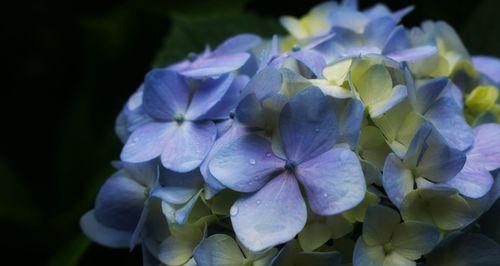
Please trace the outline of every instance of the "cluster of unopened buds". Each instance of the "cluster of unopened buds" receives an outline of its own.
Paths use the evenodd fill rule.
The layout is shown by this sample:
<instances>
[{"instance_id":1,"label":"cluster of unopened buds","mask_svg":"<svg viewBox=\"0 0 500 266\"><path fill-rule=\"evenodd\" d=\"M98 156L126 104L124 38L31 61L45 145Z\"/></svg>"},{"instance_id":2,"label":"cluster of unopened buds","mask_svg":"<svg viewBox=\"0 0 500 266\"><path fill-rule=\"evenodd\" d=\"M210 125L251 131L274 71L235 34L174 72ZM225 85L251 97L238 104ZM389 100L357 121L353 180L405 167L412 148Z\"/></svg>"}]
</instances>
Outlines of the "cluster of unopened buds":
<instances>
[{"instance_id":1,"label":"cluster of unopened buds","mask_svg":"<svg viewBox=\"0 0 500 266\"><path fill-rule=\"evenodd\" d=\"M116 122L116 132L124 144L119 161L113 164L118 170L102 185L93 209L82 217L81 226L86 235L99 244L116 248L142 248L144 265L328 265L381 266L416 265L446 237L471 225L493 204L500 194L500 180L495 171L500 165L500 107L498 99L500 80L500 60L490 57L471 57L452 28L444 22L424 22L421 26L409 29L398 24L412 7L393 12L381 4L360 11L355 0L342 3L328 2L317 6L302 18L282 17L280 22L289 32L289 36L275 36L267 40L251 34L243 34L232 37L213 49L188 56L186 60L148 72L143 83L125 105Z\"/></svg>"}]
</instances>

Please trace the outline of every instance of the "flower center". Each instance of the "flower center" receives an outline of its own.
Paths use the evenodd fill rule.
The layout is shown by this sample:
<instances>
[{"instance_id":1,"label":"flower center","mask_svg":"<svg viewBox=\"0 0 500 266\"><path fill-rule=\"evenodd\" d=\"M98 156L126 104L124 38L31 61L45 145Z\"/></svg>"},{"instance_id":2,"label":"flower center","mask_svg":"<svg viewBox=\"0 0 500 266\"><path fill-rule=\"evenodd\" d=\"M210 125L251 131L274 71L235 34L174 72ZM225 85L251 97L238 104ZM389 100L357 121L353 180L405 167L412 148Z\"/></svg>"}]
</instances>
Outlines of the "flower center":
<instances>
[{"instance_id":1,"label":"flower center","mask_svg":"<svg viewBox=\"0 0 500 266\"><path fill-rule=\"evenodd\" d=\"M174 118L175 121L179 124L181 124L184 120L184 116L181 114L176 114Z\"/></svg>"},{"instance_id":2,"label":"flower center","mask_svg":"<svg viewBox=\"0 0 500 266\"><path fill-rule=\"evenodd\" d=\"M292 51L295 52L297 52L301 50L301 49L300 45L296 44L292 47Z\"/></svg>"},{"instance_id":3,"label":"flower center","mask_svg":"<svg viewBox=\"0 0 500 266\"><path fill-rule=\"evenodd\" d=\"M196 53L191 52L187 55L187 59L190 63L191 62L195 61L197 57Z\"/></svg>"},{"instance_id":4,"label":"flower center","mask_svg":"<svg viewBox=\"0 0 500 266\"><path fill-rule=\"evenodd\" d=\"M290 172L294 172L296 167L296 165L293 161L287 160L285 166L285 170Z\"/></svg>"}]
</instances>

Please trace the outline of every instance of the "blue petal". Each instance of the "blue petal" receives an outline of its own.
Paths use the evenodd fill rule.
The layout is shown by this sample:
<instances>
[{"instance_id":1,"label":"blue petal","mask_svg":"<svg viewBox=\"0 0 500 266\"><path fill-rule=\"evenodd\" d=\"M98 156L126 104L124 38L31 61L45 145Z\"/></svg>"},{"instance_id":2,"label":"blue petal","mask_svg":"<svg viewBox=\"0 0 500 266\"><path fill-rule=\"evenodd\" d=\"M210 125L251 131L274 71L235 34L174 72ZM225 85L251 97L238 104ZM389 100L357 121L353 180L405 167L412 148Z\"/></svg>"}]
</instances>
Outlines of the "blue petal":
<instances>
[{"instance_id":1,"label":"blue petal","mask_svg":"<svg viewBox=\"0 0 500 266\"><path fill-rule=\"evenodd\" d=\"M309 87L300 92L282 109L279 120L279 128L284 149L288 159L298 163L314 157L330 149L335 144L338 134L338 130L335 115L327 102L325 97L319 88L315 87Z\"/></svg>"},{"instance_id":2,"label":"blue petal","mask_svg":"<svg viewBox=\"0 0 500 266\"><path fill-rule=\"evenodd\" d=\"M465 120L461 109L452 98L441 98L437 101L436 101L424 115L434 126L444 138L450 146L459 150L465 150L471 146L474 140L474 136L472 130Z\"/></svg>"},{"instance_id":3,"label":"blue petal","mask_svg":"<svg viewBox=\"0 0 500 266\"><path fill-rule=\"evenodd\" d=\"M222 98L206 112L206 113L199 117L199 119L207 119L216 120L229 119L231 111L233 111L237 106L242 96L242 93L249 80L248 76L244 75L238 75L234 80Z\"/></svg>"},{"instance_id":4,"label":"blue petal","mask_svg":"<svg viewBox=\"0 0 500 266\"><path fill-rule=\"evenodd\" d=\"M146 199L146 187L140 184L136 181L130 178L122 171L109 178L101 188L95 202L95 217L97 221L105 226L124 231L133 231L137 225Z\"/></svg>"},{"instance_id":5,"label":"blue petal","mask_svg":"<svg viewBox=\"0 0 500 266\"><path fill-rule=\"evenodd\" d=\"M266 67L253 76L247 85L244 90L245 96L249 94L254 93L259 100L265 99L277 93L281 89L282 81L281 73L277 69L270 67Z\"/></svg>"},{"instance_id":6,"label":"blue petal","mask_svg":"<svg viewBox=\"0 0 500 266\"><path fill-rule=\"evenodd\" d=\"M437 54L438 53L438 49L437 48L433 46L425 45L426 46L413 47L391 52L385 55L392 59L399 62L407 61L408 62L412 62L421 60Z\"/></svg>"},{"instance_id":7,"label":"blue petal","mask_svg":"<svg viewBox=\"0 0 500 266\"><path fill-rule=\"evenodd\" d=\"M323 215L334 215L350 209L359 204L364 198L366 190L366 185L361 165L355 153L347 148L335 148L303 163L298 166L296 171L301 184L304 186L311 209L318 214Z\"/></svg>"},{"instance_id":8,"label":"blue petal","mask_svg":"<svg viewBox=\"0 0 500 266\"><path fill-rule=\"evenodd\" d=\"M131 134L123 148L120 156L123 161L134 163L148 161L157 157L163 152L165 145L169 138L176 130L176 126L175 122L169 122L165 123L149 123L140 127Z\"/></svg>"},{"instance_id":9,"label":"blue petal","mask_svg":"<svg viewBox=\"0 0 500 266\"><path fill-rule=\"evenodd\" d=\"M371 21L366 27L363 33L365 40L371 45L378 47L382 47L385 43L386 40L396 25L396 22L392 19L388 17L384 17Z\"/></svg>"},{"instance_id":10,"label":"blue petal","mask_svg":"<svg viewBox=\"0 0 500 266\"><path fill-rule=\"evenodd\" d=\"M183 114L186 110L189 98L189 88L185 80L173 71L165 69L153 69L146 75L144 83L144 107L147 114L156 119L166 121L173 120L177 114Z\"/></svg>"},{"instance_id":11,"label":"blue petal","mask_svg":"<svg viewBox=\"0 0 500 266\"><path fill-rule=\"evenodd\" d=\"M245 52L258 45L262 41L261 38L256 35L250 34L239 34L228 39L221 44L213 51L213 55L216 56L226 54Z\"/></svg>"},{"instance_id":12,"label":"blue petal","mask_svg":"<svg viewBox=\"0 0 500 266\"><path fill-rule=\"evenodd\" d=\"M485 75L496 83L500 85L500 59L496 58L497 57L485 56L473 56L472 59L473 64L475 68L479 70L481 73Z\"/></svg>"},{"instance_id":13,"label":"blue petal","mask_svg":"<svg viewBox=\"0 0 500 266\"><path fill-rule=\"evenodd\" d=\"M407 194L413 190L414 186L414 178L411 170L406 168L398 157L391 153L387 158L384 165L382 181L383 186L390 200L399 208L404 198Z\"/></svg>"},{"instance_id":14,"label":"blue petal","mask_svg":"<svg viewBox=\"0 0 500 266\"><path fill-rule=\"evenodd\" d=\"M353 151L357 147L360 135L361 128L361 124L363 119L364 111L364 107L361 101L351 98L347 99L343 99L329 98L329 101L335 110L335 114L337 115L337 119L340 133L338 142L344 142L348 143Z\"/></svg>"},{"instance_id":15,"label":"blue petal","mask_svg":"<svg viewBox=\"0 0 500 266\"><path fill-rule=\"evenodd\" d=\"M449 83L449 79L443 77L441 78L437 78L426 81L419 85L417 89L416 96L416 103L414 107L421 113L425 113L438 98L441 93L442 93Z\"/></svg>"},{"instance_id":16,"label":"blue petal","mask_svg":"<svg viewBox=\"0 0 500 266\"><path fill-rule=\"evenodd\" d=\"M236 53L232 54L228 54L220 55L215 57L203 58L192 63L189 68L180 72L184 76L195 78L200 78L213 76L214 77L231 72L238 69L244 65L251 56L247 53Z\"/></svg>"},{"instance_id":17,"label":"blue petal","mask_svg":"<svg viewBox=\"0 0 500 266\"><path fill-rule=\"evenodd\" d=\"M293 176L285 172L268 182L264 187L254 194L236 201L230 210L232 224L237 237L244 246L254 252L263 250L288 241L292 239L301 231L305 224L307 219L307 209L296 180Z\"/></svg>"},{"instance_id":18,"label":"blue petal","mask_svg":"<svg viewBox=\"0 0 500 266\"><path fill-rule=\"evenodd\" d=\"M323 68L327 65L323 57L320 53L310 50L302 50L298 52L291 52L290 55L291 56L302 63L308 68L309 68L316 77L322 77L322 72Z\"/></svg>"},{"instance_id":19,"label":"blue petal","mask_svg":"<svg viewBox=\"0 0 500 266\"><path fill-rule=\"evenodd\" d=\"M467 152L467 158L472 161L475 166L486 170L491 171L495 170L500 167L500 124L484 124L474 128L474 133L475 135L474 142L470 151Z\"/></svg>"},{"instance_id":20,"label":"blue petal","mask_svg":"<svg viewBox=\"0 0 500 266\"><path fill-rule=\"evenodd\" d=\"M186 119L192 120L196 120L202 118L202 116L212 108L216 106L223 98L226 93L230 87L234 79L234 75L226 74L216 79L208 79L202 82L199 87L194 94L190 102L188 110L186 113Z\"/></svg>"},{"instance_id":21,"label":"blue petal","mask_svg":"<svg viewBox=\"0 0 500 266\"><path fill-rule=\"evenodd\" d=\"M445 183L456 189L463 195L470 198L478 198L482 197L488 193L493 185L494 180L491 174L486 170L478 168L473 164L471 160L467 160L462 170L452 179Z\"/></svg>"},{"instance_id":22,"label":"blue petal","mask_svg":"<svg viewBox=\"0 0 500 266\"><path fill-rule=\"evenodd\" d=\"M392 32L388 38L382 50L382 54L388 54L409 48L411 47L410 39L409 38L408 33L404 27L402 26L397 26Z\"/></svg>"},{"instance_id":23,"label":"blue petal","mask_svg":"<svg viewBox=\"0 0 500 266\"><path fill-rule=\"evenodd\" d=\"M464 166L466 159L465 153L445 145L433 144L424 152L420 161L417 167L418 174L434 182L444 182L456 176Z\"/></svg>"},{"instance_id":24,"label":"blue petal","mask_svg":"<svg viewBox=\"0 0 500 266\"><path fill-rule=\"evenodd\" d=\"M179 125L178 125L174 133L168 136L164 136L166 139L161 156L162 165L166 168L178 172L188 172L198 167L205 158L212 146L215 140L217 132L217 129L215 125L212 121L198 122L193 122L186 121Z\"/></svg>"},{"instance_id":25,"label":"blue petal","mask_svg":"<svg viewBox=\"0 0 500 266\"><path fill-rule=\"evenodd\" d=\"M257 190L263 186L272 175L277 170L284 166L284 162L276 157L272 151L271 143L267 140L257 135L252 134L250 135L245 135L237 139L230 142L219 150L213 157L209 163L209 169L213 176L224 185L234 190L242 192L252 192Z\"/></svg>"},{"instance_id":26,"label":"blue petal","mask_svg":"<svg viewBox=\"0 0 500 266\"><path fill-rule=\"evenodd\" d=\"M80 222L80 226L85 234L93 241L101 245L113 248L128 248L132 235L132 231L127 231L119 230L105 226L97 221L95 216L94 209L86 213L81 217Z\"/></svg>"}]
</instances>

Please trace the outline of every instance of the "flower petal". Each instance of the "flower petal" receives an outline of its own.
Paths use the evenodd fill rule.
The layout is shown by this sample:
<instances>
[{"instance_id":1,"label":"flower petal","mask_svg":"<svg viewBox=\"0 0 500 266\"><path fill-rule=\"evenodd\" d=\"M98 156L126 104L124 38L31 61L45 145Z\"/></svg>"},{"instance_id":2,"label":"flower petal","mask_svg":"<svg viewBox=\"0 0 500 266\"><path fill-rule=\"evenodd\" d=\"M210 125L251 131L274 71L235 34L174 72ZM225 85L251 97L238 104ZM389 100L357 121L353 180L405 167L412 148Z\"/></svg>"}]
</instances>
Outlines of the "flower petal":
<instances>
[{"instance_id":1,"label":"flower petal","mask_svg":"<svg viewBox=\"0 0 500 266\"><path fill-rule=\"evenodd\" d=\"M132 231L124 231L115 229L105 226L97 221L95 216L94 209L86 213L81 217L80 222L80 226L85 234L95 242L101 245L113 248L128 248L129 246L132 235Z\"/></svg>"},{"instance_id":2,"label":"flower petal","mask_svg":"<svg viewBox=\"0 0 500 266\"><path fill-rule=\"evenodd\" d=\"M146 113L155 119L164 120L173 120L176 114L183 114L186 110L189 98L189 87L183 78L173 71L165 69L153 69L146 75L144 83L144 94L143 102Z\"/></svg>"},{"instance_id":3,"label":"flower petal","mask_svg":"<svg viewBox=\"0 0 500 266\"><path fill-rule=\"evenodd\" d=\"M234 76L230 74L226 74L214 79L208 79L202 82L199 87L194 94L190 102L188 110L186 114L186 118L190 120L194 120L198 119L203 116L207 112L221 101L233 82Z\"/></svg>"},{"instance_id":4,"label":"flower petal","mask_svg":"<svg viewBox=\"0 0 500 266\"><path fill-rule=\"evenodd\" d=\"M437 54L438 51L436 47L428 45L423 46L415 47L414 47L391 52L392 53L387 54L388 57L396 61L401 62L405 61L410 62L418 61L434 55Z\"/></svg>"},{"instance_id":5,"label":"flower petal","mask_svg":"<svg viewBox=\"0 0 500 266\"><path fill-rule=\"evenodd\" d=\"M221 265L228 266L238 266L243 265L244 258L242 253L238 245L234 239L227 235L221 234L215 234L203 240L194 251L193 255L198 265L203 266L217 266Z\"/></svg>"},{"instance_id":6,"label":"flower petal","mask_svg":"<svg viewBox=\"0 0 500 266\"><path fill-rule=\"evenodd\" d=\"M213 55L218 55L245 52L259 44L262 40L259 36L251 34L240 34L230 38L226 40L221 44L213 51Z\"/></svg>"},{"instance_id":7,"label":"flower petal","mask_svg":"<svg viewBox=\"0 0 500 266\"><path fill-rule=\"evenodd\" d=\"M312 210L316 213L322 215L333 215L350 209L356 206L363 200L366 190L366 186L361 166L356 154L347 148L335 148L299 165L296 170L298 178L304 187Z\"/></svg>"},{"instance_id":8,"label":"flower petal","mask_svg":"<svg viewBox=\"0 0 500 266\"><path fill-rule=\"evenodd\" d=\"M196 61L191 64L189 68L180 72L184 76L195 78L200 78L210 76L217 76L231 72L238 69L245 64L245 63L251 56L247 53L236 53L232 54L227 54L221 55L214 57L204 58Z\"/></svg>"},{"instance_id":9,"label":"flower petal","mask_svg":"<svg viewBox=\"0 0 500 266\"><path fill-rule=\"evenodd\" d=\"M384 266L415 266L416 264L417 263L411 260L410 260L396 252L391 252L385 259L383 263Z\"/></svg>"},{"instance_id":10,"label":"flower petal","mask_svg":"<svg viewBox=\"0 0 500 266\"><path fill-rule=\"evenodd\" d=\"M290 55L291 56L302 63L313 72L313 74L317 77L321 77L322 75L322 71L326 64L326 63L323 56L319 53L315 51L311 50L300 50L302 51L295 52L291 52Z\"/></svg>"},{"instance_id":11,"label":"flower petal","mask_svg":"<svg viewBox=\"0 0 500 266\"><path fill-rule=\"evenodd\" d=\"M381 205L375 205L370 207L366 210L365 217L365 221L363 224L363 231L362 238L364 242L369 245L382 245L388 243L391 237L395 227L397 225L400 223L400 217L398 212L388 207Z\"/></svg>"},{"instance_id":12,"label":"flower petal","mask_svg":"<svg viewBox=\"0 0 500 266\"><path fill-rule=\"evenodd\" d=\"M162 164L168 169L179 172L188 172L198 167L205 158L213 144L217 133L216 125L211 121L199 122L190 122L186 121L177 127L175 131L165 142L164 148L161 157Z\"/></svg>"},{"instance_id":13,"label":"flower petal","mask_svg":"<svg viewBox=\"0 0 500 266\"><path fill-rule=\"evenodd\" d=\"M300 244L304 251L312 251L320 247L327 242L330 238L330 229L326 224L322 223L315 222L305 226L301 232L299 233L298 238Z\"/></svg>"},{"instance_id":14,"label":"flower petal","mask_svg":"<svg viewBox=\"0 0 500 266\"><path fill-rule=\"evenodd\" d=\"M387 158L384 167L382 180L383 186L388 196L393 203L399 208L404 198L407 194L413 190L414 186L414 178L412 172L407 168L404 165L401 161L395 154L390 153Z\"/></svg>"},{"instance_id":15,"label":"flower petal","mask_svg":"<svg viewBox=\"0 0 500 266\"><path fill-rule=\"evenodd\" d=\"M230 211L232 224L236 235L243 245L252 251L260 251L265 249L288 241L294 238L302 229L306 223L307 215L307 210L297 182L294 176L285 172L274 178L256 193L235 202Z\"/></svg>"},{"instance_id":16,"label":"flower petal","mask_svg":"<svg viewBox=\"0 0 500 266\"><path fill-rule=\"evenodd\" d=\"M456 104L454 99L448 98L441 98L433 104L430 108L424 115L434 126L444 138L448 144L452 147L462 151L470 147L475 139L471 128L465 120L462 109Z\"/></svg>"},{"instance_id":17,"label":"flower petal","mask_svg":"<svg viewBox=\"0 0 500 266\"><path fill-rule=\"evenodd\" d=\"M370 246L364 242L362 237L359 237L357 241L354 249L353 258L353 266L382 266L385 258L385 254L382 245Z\"/></svg>"},{"instance_id":18,"label":"flower petal","mask_svg":"<svg viewBox=\"0 0 500 266\"><path fill-rule=\"evenodd\" d=\"M335 115L328 104L325 97L319 88L315 87L308 87L300 92L289 102L282 109L279 120L279 128L284 149L288 159L298 163L316 156L330 149L335 143L338 132Z\"/></svg>"},{"instance_id":19,"label":"flower petal","mask_svg":"<svg viewBox=\"0 0 500 266\"><path fill-rule=\"evenodd\" d=\"M482 197L487 194L490 190L493 184L494 180L491 174L486 170L478 169L477 166L473 165L468 158L462 170L452 179L445 183L456 189L463 195L470 198L478 198Z\"/></svg>"},{"instance_id":20,"label":"flower petal","mask_svg":"<svg viewBox=\"0 0 500 266\"><path fill-rule=\"evenodd\" d=\"M423 255L431 251L440 239L440 232L434 226L422 223L409 221L404 223L397 225L393 234L392 241L392 245L395 252L409 259L415 260L419 259Z\"/></svg>"},{"instance_id":21,"label":"flower petal","mask_svg":"<svg viewBox=\"0 0 500 266\"><path fill-rule=\"evenodd\" d=\"M219 150L213 157L209 163L209 169L213 176L224 185L234 190L242 192L252 192L257 190L263 186L272 175L275 172L285 165L283 161L279 159L273 154L271 144L267 139L254 134L243 136L230 142Z\"/></svg>"},{"instance_id":22,"label":"flower petal","mask_svg":"<svg viewBox=\"0 0 500 266\"><path fill-rule=\"evenodd\" d=\"M96 198L94 214L97 221L105 226L124 231L133 231L137 226L146 198L146 187L140 184L136 181L126 176L125 172L119 172L108 179L101 188Z\"/></svg>"},{"instance_id":23,"label":"flower petal","mask_svg":"<svg viewBox=\"0 0 500 266\"><path fill-rule=\"evenodd\" d=\"M472 59L473 64L475 68L492 80L497 83L500 83L500 59L494 57L486 56L473 56Z\"/></svg>"},{"instance_id":24,"label":"flower petal","mask_svg":"<svg viewBox=\"0 0 500 266\"><path fill-rule=\"evenodd\" d=\"M123 148L120 156L121 160L132 163L143 162L148 161L157 157L164 151L165 144L174 132L175 132L176 128L175 122L169 122L167 123L149 123L142 126L135 130L129 138Z\"/></svg>"},{"instance_id":25,"label":"flower petal","mask_svg":"<svg viewBox=\"0 0 500 266\"><path fill-rule=\"evenodd\" d=\"M470 151L467 152L467 158L473 162L476 167L481 167L488 171L492 171L500 167L500 125L491 123L487 124L480 125L474 128L474 134L475 136L473 145Z\"/></svg>"}]
</instances>

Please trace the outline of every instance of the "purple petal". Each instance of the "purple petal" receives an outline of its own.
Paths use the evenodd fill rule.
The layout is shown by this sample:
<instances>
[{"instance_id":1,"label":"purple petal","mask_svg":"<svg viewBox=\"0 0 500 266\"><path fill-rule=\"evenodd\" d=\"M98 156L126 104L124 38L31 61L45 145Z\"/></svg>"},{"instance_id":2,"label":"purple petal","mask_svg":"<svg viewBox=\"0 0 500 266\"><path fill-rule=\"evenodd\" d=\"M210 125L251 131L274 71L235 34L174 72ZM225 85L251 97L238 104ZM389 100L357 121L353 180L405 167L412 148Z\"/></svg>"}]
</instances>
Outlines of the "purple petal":
<instances>
[{"instance_id":1,"label":"purple petal","mask_svg":"<svg viewBox=\"0 0 500 266\"><path fill-rule=\"evenodd\" d=\"M105 226L97 221L95 216L94 209L86 213L81 217L80 222L80 226L85 234L93 241L101 245L113 248L128 248L132 235L132 231L125 231L119 230Z\"/></svg>"},{"instance_id":2,"label":"purple petal","mask_svg":"<svg viewBox=\"0 0 500 266\"><path fill-rule=\"evenodd\" d=\"M446 145L433 144L428 147L423 154L417 168L419 175L435 182L445 182L453 178L460 172L464 165L466 160L465 154L457 149L451 148Z\"/></svg>"},{"instance_id":3,"label":"purple petal","mask_svg":"<svg viewBox=\"0 0 500 266\"><path fill-rule=\"evenodd\" d=\"M188 172L198 167L206 157L215 140L217 132L217 129L214 123L210 121L198 122L193 122L185 121L176 128L175 132L166 138L161 156L161 160L164 167L177 172Z\"/></svg>"},{"instance_id":4,"label":"purple petal","mask_svg":"<svg viewBox=\"0 0 500 266\"><path fill-rule=\"evenodd\" d=\"M226 40L213 51L213 55L217 56L225 54L231 54L245 52L249 50L257 45L262 41L261 38L256 35L250 34L240 34Z\"/></svg>"},{"instance_id":5,"label":"purple petal","mask_svg":"<svg viewBox=\"0 0 500 266\"><path fill-rule=\"evenodd\" d=\"M407 30L402 26L397 26L392 32L388 38L382 50L382 54L389 54L398 51L410 48L411 46L410 40L408 34Z\"/></svg>"},{"instance_id":6,"label":"purple petal","mask_svg":"<svg viewBox=\"0 0 500 266\"><path fill-rule=\"evenodd\" d=\"M443 77L441 78L437 78L426 81L419 85L417 89L416 96L416 104L415 108L416 108L418 112L422 113L422 114L426 112L430 107L438 98L443 91L449 83L449 79Z\"/></svg>"},{"instance_id":7,"label":"purple petal","mask_svg":"<svg viewBox=\"0 0 500 266\"><path fill-rule=\"evenodd\" d=\"M334 112L328 104L325 97L319 88L315 87L310 87L301 91L288 102L282 109L279 120L279 128L284 150L288 158L298 164L306 160L314 157L332 148L335 143L338 133L336 120Z\"/></svg>"},{"instance_id":8,"label":"purple petal","mask_svg":"<svg viewBox=\"0 0 500 266\"><path fill-rule=\"evenodd\" d=\"M297 182L294 176L285 172L269 181L262 189L248 197L242 198L235 202L230 211L232 224L237 237L243 245L252 251L260 251L288 241L294 238L302 229L306 223L307 215L307 210Z\"/></svg>"},{"instance_id":9,"label":"purple petal","mask_svg":"<svg viewBox=\"0 0 500 266\"><path fill-rule=\"evenodd\" d=\"M474 128L474 136L475 134L474 142L470 151L467 152L467 158L473 163L476 168L482 168L488 171L493 171L500 167L500 124L486 124L480 125Z\"/></svg>"},{"instance_id":10,"label":"purple petal","mask_svg":"<svg viewBox=\"0 0 500 266\"><path fill-rule=\"evenodd\" d=\"M391 153L387 157L384 165L383 174L382 180L383 186L388 196L393 203L399 208L404 198L407 194L413 190L414 186L414 178L411 171L405 167L399 158L395 155Z\"/></svg>"},{"instance_id":11,"label":"purple petal","mask_svg":"<svg viewBox=\"0 0 500 266\"><path fill-rule=\"evenodd\" d=\"M193 120L200 119L208 111L219 103L230 87L234 79L234 76L230 74L226 74L216 79L208 79L204 81L196 91L193 96L189 105L188 110L186 114L186 119Z\"/></svg>"},{"instance_id":12,"label":"purple petal","mask_svg":"<svg viewBox=\"0 0 500 266\"><path fill-rule=\"evenodd\" d=\"M236 117L239 122L247 126L254 127L263 127L265 124L265 119L264 112L262 104L257 97L255 93L251 93L246 96L239 104L236 109Z\"/></svg>"},{"instance_id":13,"label":"purple petal","mask_svg":"<svg viewBox=\"0 0 500 266\"><path fill-rule=\"evenodd\" d=\"M200 171L205 181L212 189L217 191L226 187L220 183L212 174L209 169L209 163L222 148L243 135L248 134L248 130L244 127L236 125L231 127L228 131L215 142L212 148L208 154L206 158L200 166Z\"/></svg>"},{"instance_id":14,"label":"purple petal","mask_svg":"<svg viewBox=\"0 0 500 266\"><path fill-rule=\"evenodd\" d=\"M454 99L448 98L441 98L437 101L436 101L424 115L433 125L444 138L448 144L452 147L462 151L465 150L471 146L474 140L473 131L465 120L461 108L455 103Z\"/></svg>"},{"instance_id":15,"label":"purple petal","mask_svg":"<svg viewBox=\"0 0 500 266\"><path fill-rule=\"evenodd\" d=\"M209 169L213 176L224 185L234 190L242 192L252 192L257 190L263 186L275 171L284 166L284 162L276 157L272 151L271 143L264 138L254 134L243 136L230 142L221 148L213 157L209 164Z\"/></svg>"},{"instance_id":16,"label":"purple petal","mask_svg":"<svg viewBox=\"0 0 500 266\"><path fill-rule=\"evenodd\" d=\"M265 99L277 93L281 88L282 82L282 78L281 74L277 69L270 67L266 67L261 70L250 80L245 89L245 96L249 94L254 93L259 100Z\"/></svg>"},{"instance_id":17,"label":"purple petal","mask_svg":"<svg viewBox=\"0 0 500 266\"><path fill-rule=\"evenodd\" d=\"M359 139L362 120L363 120L364 111L364 107L361 101L352 98L344 99L332 98L328 99L335 111L337 118L340 134L338 142L343 142L348 143L353 150L357 147Z\"/></svg>"},{"instance_id":18,"label":"purple petal","mask_svg":"<svg viewBox=\"0 0 500 266\"><path fill-rule=\"evenodd\" d=\"M490 190L493 184L494 179L490 173L486 170L477 169L471 162L470 160L467 160L463 168L456 177L455 177L445 183L456 189L463 195L470 198L478 198L482 197L487 194Z\"/></svg>"},{"instance_id":19,"label":"purple petal","mask_svg":"<svg viewBox=\"0 0 500 266\"><path fill-rule=\"evenodd\" d=\"M496 83L500 83L500 59L499 59L495 57L485 56L473 56L472 59L473 64L475 68L492 80Z\"/></svg>"},{"instance_id":20,"label":"purple petal","mask_svg":"<svg viewBox=\"0 0 500 266\"><path fill-rule=\"evenodd\" d=\"M201 59L193 62L189 68L181 72L182 75L189 77L196 78L200 78L210 76L217 76L228 73L237 69L244 65L250 56L248 53L236 53L234 54L222 55L214 57L206 58Z\"/></svg>"},{"instance_id":21,"label":"purple petal","mask_svg":"<svg viewBox=\"0 0 500 266\"><path fill-rule=\"evenodd\" d=\"M297 168L297 172L298 178L304 187L312 210L318 214L323 215L334 215L350 209L356 206L363 200L366 190L366 185L360 162L355 154L349 148L335 148L301 164Z\"/></svg>"},{"instance_id":22,"label":"purple petal","mask_svg":"<svg viewBox=\"0 0 500 266\"><path fill-rule=\"evenodd\" d=\"M433 55L437 54L438 51L436 47L427 45L426 46L422 46L403 49L395 51L393 51L387 54L386 55L392 59L399 62L407 61L408 62L418 61L424 59Z\"/></svg>"},{"instance_id":23,"label":"purple petal","mask_svg":"<svg viewBox=\"0 0 500 266\"><path fill-rule=\"evenodd\" d=\"M366 27L363 34L367 42L371 45L378 47L382 47L384 44L387 38L394 28L397 22L392 19L388 17L382 17L375 20L372 20Z\"/></svg>"},{"instance_id":24,"label":"purple petal","mask_svg":"<svg viewBox=\"0 0 500 266\"><path fill-rule=\"evenodd\" d=\"M145 194L146 188L134 180L128 177L125 172L122 171L109 178L101 188L96 199L94 212L96 220L105 226L119 230L132 232L137 226L146 198Z\"/></svg>"},{"instance_id":25,"label":"purple petal","mask_svg":"<svg viewBox=\"0 0 500 266\"><path fill-rule=\"evenodd\" d=\"M313 74L317 77L322 77L322 71L326 64L326 63L323 57L320 53L310 50L300 50L302 51L295 52L291 52L290 55L302 63L313 72Z\"/></svg>"},{"instance_id":26,"label":"purple petal","mask_svg":"<svg viewBox=\"0 0 500 266\"><path fill-rule=\"evenodd\" d=\"M162 153L166 142L176 130L176 122L169 122L167 123L148 123L136 129L128 139L121 152L121 160L132 163L148 161L157 157Z\"/></svg>"},{"instance_id":27,"label":"purple petal","mask_svg":"<svg viewBox=\"0 0 500 266\"><path fill-rule=\"evenodd\" d=\"M146 76L144 83L144 94L143 98L145 110L147 114L156 119L166 121L173 120L176 114L183 114L186 110L189 98L189 88L184 79L175 72L165 69L152 69Z\"/></svg>"},{"instance_id":28,"label":"purple petal","mask_svg":"<svg viewBox=\"0 0 500 266\"><path fill-rule=\"evenodd\" d=\"M230 118L230 114L237 106L242 96L242 92L249 81L249 77L245 75L238 75L234 80L222 98L209 110L203 115L199 119L221 120Z\"/></svg>"}]
</instances>

